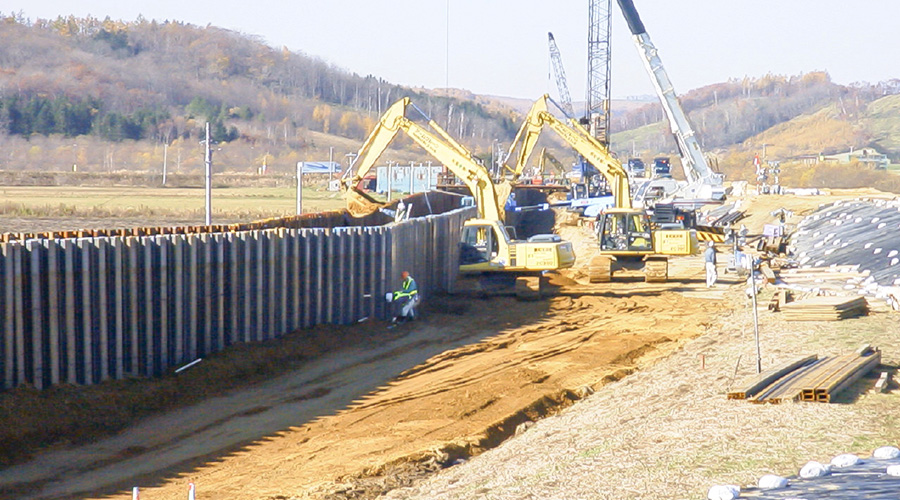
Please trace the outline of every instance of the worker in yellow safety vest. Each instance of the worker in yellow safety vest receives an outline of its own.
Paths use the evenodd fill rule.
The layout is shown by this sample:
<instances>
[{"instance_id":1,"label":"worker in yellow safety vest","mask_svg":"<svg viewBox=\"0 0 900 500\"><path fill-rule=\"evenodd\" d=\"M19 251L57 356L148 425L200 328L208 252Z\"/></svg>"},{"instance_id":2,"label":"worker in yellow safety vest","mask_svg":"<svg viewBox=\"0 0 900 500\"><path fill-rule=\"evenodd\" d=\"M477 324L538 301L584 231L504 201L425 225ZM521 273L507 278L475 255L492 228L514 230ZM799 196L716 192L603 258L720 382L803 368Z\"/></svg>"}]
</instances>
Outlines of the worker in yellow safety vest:
<instances>
[{"instance_id":1,"label":"worker in yellow safety vest","mask_svg":"<svg viewBox=\"0 0 900 500\"><path fill-rule=\"evenodd\" d=\"M414 320L416 316L415 310L419 303L420 298L415 280L410 275L406 270L401 273L401 289L392 293L392 301L400 311L399 315L393 318L392 322L402 322Z\"/></svg>"}]
</instances>

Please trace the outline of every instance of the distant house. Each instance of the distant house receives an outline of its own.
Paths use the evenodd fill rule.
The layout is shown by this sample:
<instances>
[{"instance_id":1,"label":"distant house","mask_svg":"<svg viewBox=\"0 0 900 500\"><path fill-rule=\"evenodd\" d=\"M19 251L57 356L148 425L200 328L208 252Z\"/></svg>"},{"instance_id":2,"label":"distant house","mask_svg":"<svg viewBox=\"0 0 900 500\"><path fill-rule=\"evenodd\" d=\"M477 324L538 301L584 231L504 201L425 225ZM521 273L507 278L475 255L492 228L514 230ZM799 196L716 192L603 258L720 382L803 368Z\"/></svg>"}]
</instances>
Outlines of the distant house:
<instances>
[{"instance_id":1,"label":"distant house","mask_svg":"<svg viewBox=\"0 0 900 500\"><path fill-rule=\"evenodd\" d=\"M891 161L886 155L879 153L873 148L867 148L856 150L851 149L849 152L826 155L819 155L819 162L833 162L845 164L850 162L857 161L862 164L871 166L874 169L885 169L890 165Z\"/></svg>"},{"instance_id":2,"label":"distant house","mask_svg":"<svg viewBox=\"0 0 900 500\"><path fill-rule=\"evenodd\" d=\"M794 158L795 160L800 161L807 165L814 165L820 162L821 155L809 154L801 155Z\"/></svg>"}]
</instances>

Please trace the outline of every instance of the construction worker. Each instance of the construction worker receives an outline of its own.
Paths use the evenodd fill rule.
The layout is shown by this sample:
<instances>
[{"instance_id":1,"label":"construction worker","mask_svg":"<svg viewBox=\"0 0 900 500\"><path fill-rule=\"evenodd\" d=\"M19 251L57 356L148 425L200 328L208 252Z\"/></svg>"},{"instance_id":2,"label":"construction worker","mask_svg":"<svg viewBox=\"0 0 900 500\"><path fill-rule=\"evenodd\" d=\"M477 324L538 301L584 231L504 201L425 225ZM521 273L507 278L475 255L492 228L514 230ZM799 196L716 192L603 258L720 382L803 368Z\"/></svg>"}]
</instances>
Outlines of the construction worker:
<instances>
[{"instance_id":1,"label":"construction worker","mask_svg":"<svg viewBox=\"0 0 900 500\"><path fill-rule=\"evenodd\" d=\"M708 288L712 288L715 284L717 278L716 263L716 253L714 243L710 241L704 254L704 258L706 274L706 284Z\"/></svg>"},{"instance_id":2,"label":"construction worker","mask_svg":"<svg viewBox=\"0 0 900 500\"><path fill-rule=\"evenodd\" d=\"M393 293L392 302L396 304L400 309L400 315L393 318L392 322L402 322L414 320L416 315L415 311L420 299L415 281L410 275L408 271L401 272L401 289Z\"/></svg>"}]
</instances>

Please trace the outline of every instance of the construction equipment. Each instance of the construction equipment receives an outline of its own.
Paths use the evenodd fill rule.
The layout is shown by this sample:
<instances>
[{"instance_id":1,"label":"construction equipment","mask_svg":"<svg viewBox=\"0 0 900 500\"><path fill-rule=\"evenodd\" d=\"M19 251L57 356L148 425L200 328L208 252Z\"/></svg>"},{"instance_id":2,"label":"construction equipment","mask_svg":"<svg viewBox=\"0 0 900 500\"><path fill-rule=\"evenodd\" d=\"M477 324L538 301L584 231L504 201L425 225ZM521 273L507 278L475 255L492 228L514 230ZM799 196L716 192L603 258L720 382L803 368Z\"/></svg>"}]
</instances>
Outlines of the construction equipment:
<instances>
[{"instance_id":1,"label":"construction equipment","mask_svg":"<svg viewBox=\"0 0 900 500\"><path fill-rule=\"evenodd\" d=\"M609 0L593 0L590 9L588 88L585 115L579 122L585 127L590 128L592 133L604 146L608 144L609 112L609 57L608 26L603 30L603 19L608 24ZM606 203L608 199L608 192L601 174L582 157L574 166L573 174L578 174L579 180L571 183L568 197L570 201L569 210L582 215L594 205ZM548 33L551 59L561 100L560 108L566 118L574 119L575 117L561 56L552 33Z\"/></svg>"},{"instance_id":2,"label":"construction equipment","mask_svg":"<svg viewBox=\"0 0 900 500\"><path fill-rule=\"evenodd\" d=\"M590 0L589 7L588 60L588 76L586 102L586 114L585 118L592 136L605 146L609 146L610 130L610 80L611 66L610 62L611 54L610 44L611 18L611 0Z\"/></svg>"},{"instance_id":3,"label":"construction equipment","mask_svg":"<svg viewBox=\"0 0 900 500\"><path fill-rule=\"evenodd\" d=\"M645 177L646 173L646 167L642 160L638 158L629 158L626 165L626 169L629 175L633 178L641 178Z\"/></svg>"},{"instance_id":4,"label":"construction equipment","mask_svg":"<svg viewBox=\"0 0 900 500\"><path fill-rule=\"evenodd\" d=\"M568 125L548 111L549 96L545 95L534 103L509 151L517 150L515 171L521 171L527 163L545 124L595 167L606 180L613 197L613 206L600 211L597 222L598 241L600 252L591 262L590 277L592 282L610 281L614 271L627 269L643 270L646 281L667 281L667 255L688 255L694 252L696 245L689 230L653 231L648 214L644 210L633 207L627 173L618 160L611 155L605 146L576 121L570 118Z\"/></svg>"},{"instance_id":5,"label":"construction equipment","mask_svg":"<svg viewBox=\"0 0 900 500\"><path fill-rule=\"evenodd\" d=\"M677 98L675 91L656 49L651 40L635 8L632 0L617 0L625 17L635 44L653 83L667 117L681 157L682 166L687 182L679 186L676 192L668 192L667 196L694 201L700 204L712 201L722 201L725 197L722 175L712 171L708 164L693 130Z\"/></svg>"},{"instance_id":6,"label":"construction equipment","mask_svg":"<svg viewBox=\"0 0 900 500\"><path fill-rule=\"evenodd\" d=\"M557 86L560 96L562 108L569 118L575 115L571 97L568 86L560 51L559 50L554 37L552 33L548 32L548 38L550 57L556 79Z\"/></svg>"},{"instance_id":7,"label":"construction equipment","mask_svg":"<svg viewBox=\"0 0 900 500\"><path fill-rule=\"evenodd\" d=\"M469 152L405 97L393 104L384 114L359 151L358 161L345 177L342 184L348 203L348 209L363 206L370 210L379 203L358 189L357 185L401 131L435 158L465 183L474 198L479 218L467 220L461 231L459 271L463 274L484 275L483 287L514 284L516 293L521 298L539 298L544 281L540 278L543 272L571 267L575 261L575 254L571 243L554 234L533 236L523 241L511 236L503 223L505 215L504 205L511 191L511 184L505 181L495 185L486 168L474 161ZM410 105L428 120L437 135L405 116Z\"/></svg>"}]
</instances>

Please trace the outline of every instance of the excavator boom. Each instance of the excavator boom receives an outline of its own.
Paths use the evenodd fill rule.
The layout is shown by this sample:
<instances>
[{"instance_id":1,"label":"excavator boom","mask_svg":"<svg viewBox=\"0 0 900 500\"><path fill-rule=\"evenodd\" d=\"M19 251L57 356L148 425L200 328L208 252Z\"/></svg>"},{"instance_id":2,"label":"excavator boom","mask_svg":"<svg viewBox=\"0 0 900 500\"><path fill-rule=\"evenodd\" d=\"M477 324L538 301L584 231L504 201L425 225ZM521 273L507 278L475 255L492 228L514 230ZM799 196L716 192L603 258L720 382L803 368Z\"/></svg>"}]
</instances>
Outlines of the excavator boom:
<instances>
[{"instance_id":1,"label":"excavator boom","mask_svg":"<svg viewBox=\"0 0 900 500\"><path fill-rule=\"evenodd\" d=\"M559 235L536 235L526 240L517 240L510 237L503 223L505 217L504 204L511 191L511 184L507 181L497 184L493 182L487 169L474 160L469 151L453 139L435 123L429 120L429 124L436 134L406 117L406 112L411 103L408 98L403 98L389 108L362 146L355 168L351 168L341 184L348 201L348 207L355 216L352 206L361 198L373 202L360 207L375 211L380 205L360 191L357 186L397 135L402 131L464 182L475 199L480 218L466 220L461 232L459 271L463 274L504 274L515 277L517 295L533 298L540 296L540 272L570 267L574 264L575 256L571 243L560 239Z\"/></svg>"},{"instance_id":2,"label":"excavator boom","mask_svg":"<svg viewBox=\"0 0 900 500\"><path fill-rule=\"evenodd\" d=\"M604 145L595 138L575 120L571 120L568 124L555 117L548 109L549 96L545 95L534 103L516 137L513 148L520 148L516 157L515 171L517 175L521 173L533 152L545 124L595 167L605 178L612 191L617 208L631 208L632 204L627 173L619 161L612 156Z\"/></svg>"},{"instance_id":3,"label":"excavator boom","mask_svg":"<svg viewBox=\"0 0 900 500\"><path fill-rule=\"evenodd\" d=\"M402 131L458 177L466 184L475 199L480 218L502 221L505 215L503 205L511 190L511 186L507 183L495 185L486 169L474 161L470 152L463 146L454 140L431 119L428 124L436 130L437 136L422 126L406 117L407 110L411 103L409 98L405 97L394 103L384 114L359 150L358 157L353 169L346 174L342 186L348 201L348 210L355 216L361 216L376 211L381 204L357 188L358 184L372 168L397 135Z\"/></svg>"}]
</instances>

